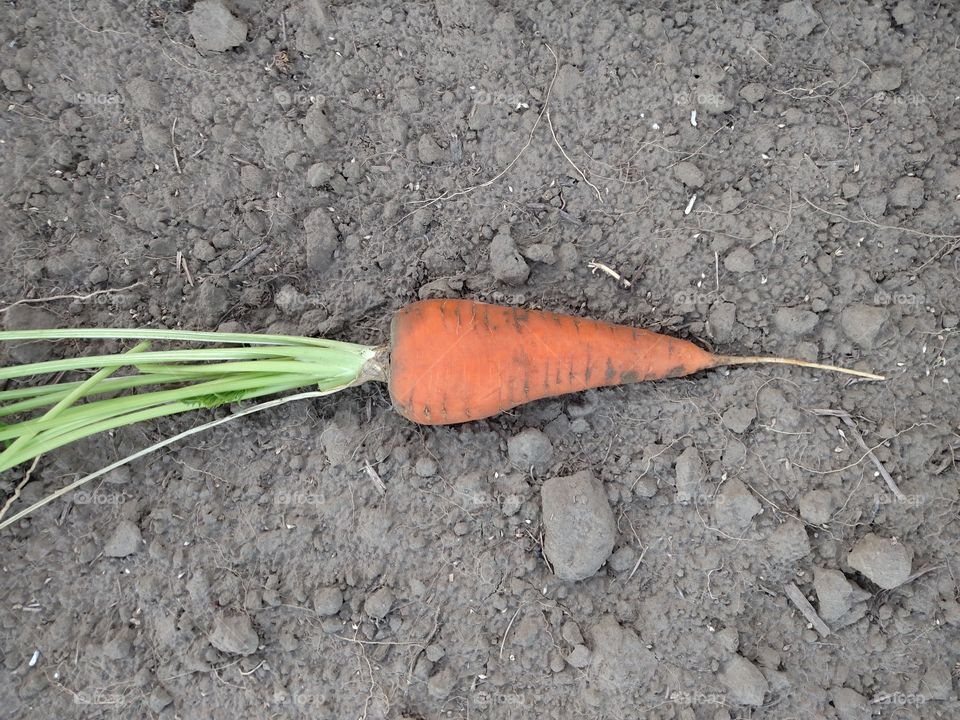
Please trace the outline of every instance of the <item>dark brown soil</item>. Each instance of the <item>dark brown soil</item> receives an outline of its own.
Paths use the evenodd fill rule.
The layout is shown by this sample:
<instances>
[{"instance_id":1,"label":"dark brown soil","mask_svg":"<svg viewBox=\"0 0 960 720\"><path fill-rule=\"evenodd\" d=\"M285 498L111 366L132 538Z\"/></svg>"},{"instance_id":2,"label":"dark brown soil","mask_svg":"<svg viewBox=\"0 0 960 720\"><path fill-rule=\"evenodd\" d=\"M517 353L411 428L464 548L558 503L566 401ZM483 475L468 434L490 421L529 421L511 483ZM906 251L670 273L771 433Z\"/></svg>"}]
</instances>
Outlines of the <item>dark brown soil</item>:
<instances>
[{"instance_id":1,"label":"dark brown soil","mask_svg":"<svg viewBox=\"0 0 960 720\"><path fill-rule=\"evenodd\" d=\"M0 305L5 327L122 326L285 332L382 343L393 311L420 296L467 297L629 323L697 340L718 353L796 355L886 373L883 384L780 367L740 368L544 401L486 421L450 427L416 427L392 412L385 388L373 385L236 421L116 471L106 481L56 502L2 534L0 714L6 717L311 718L957 718L958 604L958 315L960 20L956 3L886 2L517 3L438 0L432 3L74 0L0 6ZM43 457L17 508L94 469L212 416L214 411L133 427ZM582 568L606 542L605 525L587 547L542 511L540 487L584 471L577 486L596 490L576 522L615 520L614 552L586 580L560 580L543 554L544 531ZM67 353L72 348L31 345L4 354L4 364ZM792 582L831 631L823 637L786 595ZM857 434L903 493L894 496ZM6 498L23 476L13 470L0 480ZM627 282L587 265L601 262Z\"/></svg>"}]
</instances>

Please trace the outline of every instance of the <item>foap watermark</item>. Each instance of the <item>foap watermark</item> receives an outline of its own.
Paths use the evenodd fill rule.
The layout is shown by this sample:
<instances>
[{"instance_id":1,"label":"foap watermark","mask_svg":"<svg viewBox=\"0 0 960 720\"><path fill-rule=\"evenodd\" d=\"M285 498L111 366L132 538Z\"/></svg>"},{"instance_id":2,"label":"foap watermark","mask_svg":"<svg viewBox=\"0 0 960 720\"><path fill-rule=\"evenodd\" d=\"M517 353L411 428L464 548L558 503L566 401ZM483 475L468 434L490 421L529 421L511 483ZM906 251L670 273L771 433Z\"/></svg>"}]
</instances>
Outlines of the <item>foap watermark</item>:
<instances>
[{"instance_id":1,"label":"foap watermark","mask_svg":"<svg viewBox=\"0 0 960 720\"><path fill-rule=\"evenodd\" d=\"M119 705L124 703L125 699L124 695L120 693L110 692L98 689L92 690L82 690L73 694L74 704L81 705Z\"/></svg>"},{"instance_id":2,"label":"foap watermark","mask_svg":"<svg viewBox=\"0 0 960 720\"><path fill-rule=\"evenodd\" d=\"M685 690L675 690L667 689L665 696L665 702L681 705L689 706L698 705L726 705L726 697L725 693L717 692L707 692L700 690L687 691Z\"/></svg>"},{"instance_id":3,"label":"foap watermark","mask_svg":"<svg viewBox=\"0 0 960 720\"><path fill-rule=\"evenodd\" d=\"M926 698L923 694L917 693L907 693L896 691L892 693L880 693L871 700L869 704L904 706L918 706L926 703Z\"/></svg>"},{"instance_id":4,"label":"foap watermark","mask_svg":"<svg viewBox=\"0 0 960 720\"><path fill-rule=\"evenodd\" d=\"M517 693L499 692L479 690L472 695L472 705L478 710L509 707L525 707L527 703L523 694Z\"/></svg>"},{"instance_id":5,"label":"foap watermark","mask_svg":"<svg viewBox=\"0 0 960 720\"><path fill-rule=\"evenodd\" d=\"M108 493L100 490L88 491L81 490L76 492L72 495L72 500L75 504L82 505L111 506L118 506L132 499L123 492L112 492Z\"/></svg>"},{"instance_id":6,"label":"foap watermark","mask_svg":"<svg viewBox=\"0 0 960 720\"><path fill-rule=\"evenodd\" d=\"M328 696L323 693L301 692L295 692L288 697L292 704L301 707L306 707L314 705L321 706L325 704L328 700Z\"/></svg>"},{"instance_id":7,"label":"foap watermark","mask_svg":"<svg viewBox=\"0 0 960 720\"><path fill-rule=\"evenodd\" d=\"M728 499L722 495L713 495L703 492L688 492L678 489L677 494L677 502L684 505L692 505L696 507L721 506L725 504Z\"/></svg>"},{"instance_id":8,"label":"foap watermark","mask_svg":"<svg viewBox=\"0 0 960 720\"><path fill-rule=\"evenodd\" d=\"M918 494L903 495L901 498L893 495L883 495L877 494L874 498L874 504L879 506L886 505L894 505L910 507L919 507L923 505L927 502L926 496Z\"/></svg>"},{"instance_id":9,"label":"foap watermark","mask_svg":"<svg viewBox=\"0 0 960 720\"><path fill-rule=\"evenodd\" d=\"M513 109L528 108L529 105L520 94L497 91L476 90L474 87L475 93L473 99L475 105L503 105L508 106Z\"/></svg>"},{"instance_id":10,"label":"foap watermark","mask_svg":"<svg viewBox=\"0 0 960 720\"><path fill-rule=\"evenodd\" d=\"M703 304L712 304L717 298L716 293L708 293L691 290L677 292L674 294L673 299L675 305L683 305L690 304L694 305Z\"/></svg>"},{"instance_id":11,"label":"foap watermark","mask_svg":"<svg viewBox=\"0 0 960 720\"><path fill-rule=\"evenodd\" d=\"M87 305L98 306L115 306L119 301L118 295L108 292L100 292L79 298L75 298L76 301Z\"/></svg>"},{"instance_id":12,"label":"foap watermark","mask_svg":"<svg viewBox=\"0 0 960 720\"><path fill-rule=\"evenodd\" d=\"M871 99L874 103L886 106L896 106L919 107L930 105L931 98L922 93L914 92L899 93L880 91L872 95Z\"/></svg>"},{"instance_id":13,"label":"foap watermark","mask_svg":"<svg viewBox=\"0 0 960 720\"><path fill-rule=\"evenodd\" d=\"M277 303L284 310L288 312L295 311L301 311L316 308L326 308L326 305L320 297L311 295L306 295L287 293L278 294Z\"/></svg>"},{"instance_id":14,"label":"foap watermark","mask_svg":"<svg viewBox=\"0 0 960 720\"><path fill-rule=\"evenodd\" d=\"M875 305L882 306L889 306L893 305L906 306L917 306L923 304L923 298L920 294L900 291L891 292L883 290L878 290L874 295L873 301Z\"/></svg>"},{"instance_id":15,"label":"foap watermark","mask_svg":"<svg viewBox=\"0 0 960 720\"><path fill-rule=\"evenodd\" d=\"M277 103L284 107L293 106L309 106L317 104L325 104L326 98L323 94L303 91L290 91L283 88L276 88L272 94Z\"/></svg>"},{"instance_id":16,"label":"foap watermark","mask_svg":"<svg viewBox=\"0 0 960 720\"><path fill-rule=\"evenodd\" d=\"M115 93L102 93L80 92L75 95L78 104L85 105L105 106L120 105L122 101L121 96Z\"/></svg>"},{"instance_id":17,"label":"foap watermark","mask_svg":"<svg viewBox=\"0 0 960 720\"><path fill-rule=\"evenodd\" d=\"M274 500L275 505L288 507L297 506L322 505L327 502L327 498L321 493L315 493L299 491L293 492L280 492L275 495Z\"/></svg>"},{"instance_id":18,"label":"foap watermark","mask_svg":"<svg viewBox=\"0 0 960 720\"><path fill-rule=\"evenodd\" d=\"M724 102L724 98L720 93L710 92L689 91L674 94L674 105L679 106L715 106L720 105Z\"/></svg>"}]
</instances>

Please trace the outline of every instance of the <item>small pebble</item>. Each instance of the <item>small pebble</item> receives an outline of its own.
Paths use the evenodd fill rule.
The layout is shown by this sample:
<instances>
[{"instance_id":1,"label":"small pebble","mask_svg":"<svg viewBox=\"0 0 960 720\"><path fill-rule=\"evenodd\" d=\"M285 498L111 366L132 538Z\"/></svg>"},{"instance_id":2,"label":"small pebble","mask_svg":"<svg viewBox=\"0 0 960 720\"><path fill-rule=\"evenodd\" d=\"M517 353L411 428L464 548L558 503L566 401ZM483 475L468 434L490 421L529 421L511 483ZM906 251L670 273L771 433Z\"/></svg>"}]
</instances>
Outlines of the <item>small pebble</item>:
<instances>
[{"instance_id":1,"label":"small pebble","mask_svg":"<svg viewBox=\"0 0 960 720\"><path fill-rule=\"evenodd\" d=\"M421 456L416 462L415 467L415 471L418 476L422 478L426 478L433 477L437 471L437 463L431 456Z\"/></svg>"},{"instance_id":2,"label":"small pebble","mask_svg":"<svg viewBox=\"0 0 960 720\"><path fill-rule=\"evenodd\" d=\"M911 573L912 553L905 545L892 538L883 538L870 532L859 540L848 555L847 560L850 566L861 573L881 588L892 589L906 582Z\"/></svg>"},{"instance_id":3,"label":"small pebble","mask_svg":"<svg viewBox=\"0 0 960 720\"><path fill-rule=\"evenodd\" d=\"M819 317L815 312L801 308L780 307L774 314L774 324L781 333L792 336L801 336L810 333L816 326L819 321Z\"/></svg>"},{"instance_id":4,"label":"small pebble","mask_svg":"<svg viewBox=\"0 0 960 720\"><path fill-rule=\"evenodd\" d=\"M750 272L754 270L756 264L754 255L747 248L736 248L723 259L724 266L728 271L739 273Z\"/></svg>"},{"instance_id":5,"label":"small pebble","mask_svg":"<svg viewBox=\"0 0 960 720\"><path fill-rule=\"evenodd\" d=\"M376 619L382 619L387 616L391 609L395 598L389 588L384 587L377 590L368 596L364 603L364 612L369 616Z\"/></svg>"},{"instance_id":6,"label":"small pebble","mask_svg":"<svg viewBox=\"0 0 960 720\"><path fill-rule=\"evenodd\" d=\"M762 507L743 482L736 477L727 481L713 500L712 510L711 514L714 522L719 528L730 535L739 536L750 526L753 517L761 512Z\"/></svg>"},{"instance_id":7,"label":"small pebble","mask_svg":"<svg viewBox=\"0 0 960 720\"><path fill-rule=\"evenodd\" d=\"M313 598L314 609L319 616L323 617L335 615L339 612L343 603L343 593L338 587L332 586L325 586L316 591Z\"/></svg>"},{"instance_id":8,"label":"small pebble","mask_svg":"<svg viewBox=\"0 0 960 720\"><path fill-rule=\"evenodd\" d=\"M208 639L211 644L220 651L230 654L249 655L254 653L258 648L260 640L258 635L252 624L251 619L246 614L238 614L234 615L218 615Z\"/></svg>"},{"instance_id":9,"label":"small pebble","mask_svg":"<svg viewBox=\"0 0 960 720\"><path fill-rule=\"evenodd\" d=\"M490 271L496 279L508 285L522 285L528 278L530 271L528 265L520 254L512 237L505 233L499 233L492 240L489 247Z\"/></svg>"},{"instance_id":10,"label":"small pebble","mask_svg":"<svg viewBox=\"0 0 960 720\"><path fill-rule=\"evenodd\" d=\"M566 660L572 667L580 669L589 666L591 659L591 651L584 645L580 644L575 647L567 657Z\"/></svg>"},{"instance_id":11,"label":"small pebble","mask_svg":"<svg viewBox=\"0 0 960 720\"><path fill-rule=\"evenodd\" d=\"M21 91L24 87L23 81L19 73L14 68L8 68L0 72L0 81L8 91L13 92Z\"/></svg>"},{"instance_id":12,"label":"small pebble","mask_svg":"<svg viewBox=\"0 0 960 720\"><path fill-rule=\"evenodd\" d=\"M889 202L891 206L912 209L918 209L924 204L924 183L919 177L905 176L898 179L893 189L889 195Z\"/></svg>"},{"instance_id":13,"label":"small pebble","mask_svg":"<svg viewBox=\"0 0 960 720\"><path fill-rule=\"evenodd\" d=\"M810 34L821 21L820 15L816 11L808 0L791 0L779 6L778 17L796 38L803 38Z\"/></svg>"},{"instance_id":14,"label":"small pebble","mask_svg":"<svg viewBox=\"0 0 960 720\"><path fill-rule=\"evenodd\" d=\"M245 41L247 32L247 25L236 18L220 0L201 0L193 6L188 18L188 24L197 49L221 52L241 44Z\"/></svg>"},{"instance_id":15,"label":"small pebble","mask_svg":"<svg viewBox=\"0 0 960 720\"><path fill-rule=\"evenodd\" d=\"M674 175L679 180L687 187L691 189L698 189L702 187L705 181L705 175L697 166L689 162L681 162L676 165L674 169Z\"/></svg>"},{"instance_id":16,"label":"small pebble","mask_svg":"<svg viewBox=\"0 0 960 720\"><path fill-rule=\"evenodd\" d=\"M818 612L822 619L828 623L834 623L849 613L855 604L861 602L870 597L870 594L852 584L843 573L835 569L816 568L814 575L814 589L817 596Z\"/></svg>"},{"instance_id":17,"label":"small pebble","mask_svg":"<svg viewBox=\"0 0 960 720\"><path fill-rule=\"evenodd\" d=\"M582 580L595 574L607 559L612 551L616 535L616 522L602 483L588 471L582 471L571 476L552 478L543 484L541 491L543 523L545 532L544 551L558 578L570 581Z\"/></svg>"},{"instance_id":18,"label":"small pebble","mask_svg":"<svg viewBox=\"0 0 960 720\"><path fill-rule=\"evenodd\" d=\"M725 426L732 431L739 434L746 431L756 417L756 409L750 405L744 405L730 408L722 414L722 421Z\"/></svg>"},{"instance_id":19,"label":"small pebble","mask_svg":"<svg viewBox=\"0 0 960 720\"><path fill-rule=\"evenodd\" d=\"M729 689L729 699L735 703L743 705L758 706L763 704L764 697L768 690L768 682L758 668L751 662L740 655L735 655L725 663L719 675L719 680Z\"/></svg>"},{"instance_id":20,"label":"small pebble","mask_svg":"<svg viewBox=\"0 0 960 720\"><path fill-rule=\"evenodd\" d=\"M553 457L553 447L549 438L540 430L533 428L526 428L508 440L508 455L511 462L526 471L532 466L536 470L545 470Z\"/></svg>"},{"instance_id":21,"label":"small pebble","mask_svg":"<svg viewBox=\"0 0 960 720\"><path fill-rule=\"evenodd\" d=\"M806 493L799 499L799 512L802 519L811 524L822 525L828 522L832 516L834 508L834 498L831 492L824 490L814 490Z\"/></svg>"},{"instance_id":22,"label":"small pebble","mask_svg":"<svg viewBox=\"0 0 960 720\"><path fill-rule=\"evenodd\" d=\"M892 91L898 89L902 83L902 71L900 67L893 66L881 68L874 70L868 79L867 86L871 91Z\"/></svg>"},{"instance_id":23,"label":"small pebble","mask_svg":"<svg viewBox=\"0 0 960 720\"><path fill-rule=\"evenodd\" d=\"M130 520L121 520L104 546L104 553L107 557L120 558L126 557L138 551L142 543L142 536L139 527Z\"/></svg>"},{"instance_id":24,"label":"small pebble","mask_svg":"<svg viewBox=\"0 0 960 720\"><path fill-rule=\"evenodd\" d=\"M779 526L768 539L766 544L772 558L786 564L795 562L807 556L811 551L808 535L802 523L794 519L790 518Z\"/></svg>"},{"instance_id":25,"label":"small pebble","mask_svg":"<svg viewBox=\"0 0 960 720\"><path fill-rule=\"evenodd\" d=\"M847 338L864 349L871 349L884 338L889 315L887 308L858 303L847 307L842 311L840 321L842 329Z\"/></svg>"}]
</instances>

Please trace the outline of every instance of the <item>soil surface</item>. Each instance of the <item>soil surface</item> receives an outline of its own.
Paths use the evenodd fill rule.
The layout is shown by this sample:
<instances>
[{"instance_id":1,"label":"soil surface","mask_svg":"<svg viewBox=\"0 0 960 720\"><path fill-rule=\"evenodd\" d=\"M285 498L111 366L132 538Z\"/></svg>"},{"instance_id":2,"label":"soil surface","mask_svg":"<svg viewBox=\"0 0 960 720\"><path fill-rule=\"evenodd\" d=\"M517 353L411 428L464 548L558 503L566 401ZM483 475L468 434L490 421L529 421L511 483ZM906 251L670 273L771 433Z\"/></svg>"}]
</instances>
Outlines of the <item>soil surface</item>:
<instances>
[{"instance_id":1,"label":"soil surface","mask_svg":"<svg viewBox=\"0 0 960 720\"><path fill-rule=\"evenodd\" d=\"M776 366L732 369L542 401L486 421L451 427L417 427L397 416L379 384L245 418L133 463L0 534L0 706L5 717L310 718L958 718L958 534L960 198L960 12L954 2L791 2L516 3L463 0L411 3L220 0L74 0L67 2L5 2L0 9L0 248L2 319L7 329L80 325L269 331L378 343L386 337L392 311L419 297L466 297L629 323L696 340L719 353L791 355L886 373L882 384ZM229 408L128 428L42 458L16 509L98 467ZM4 352L4 365L92 348L24 345ZM23 477L17 470L0 481L5 498Z\"/></svg>"}]
</instances>

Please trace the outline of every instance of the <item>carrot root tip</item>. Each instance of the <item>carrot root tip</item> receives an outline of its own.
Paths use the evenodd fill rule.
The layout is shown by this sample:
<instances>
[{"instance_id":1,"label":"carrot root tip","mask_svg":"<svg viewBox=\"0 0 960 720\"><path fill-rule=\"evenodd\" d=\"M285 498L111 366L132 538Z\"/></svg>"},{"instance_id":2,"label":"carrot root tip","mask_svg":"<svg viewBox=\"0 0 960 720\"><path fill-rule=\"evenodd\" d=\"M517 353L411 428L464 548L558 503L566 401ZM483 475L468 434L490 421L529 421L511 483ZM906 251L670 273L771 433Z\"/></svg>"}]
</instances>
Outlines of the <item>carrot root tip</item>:
<instances>
[{"instance_id":1,"label":"carrot root tip","mask_svg":"<svg viewBox=\"0 0 960 720\"><path fill-rule=\"evenodd\" d=\"M878 381L886 380L885 376L874 373L827 364L808 361L798 359L773 356L714 356L715 362L714 367L753 364L779 364L840 373L871 380Z\"/></svg>"}]
</instances>

